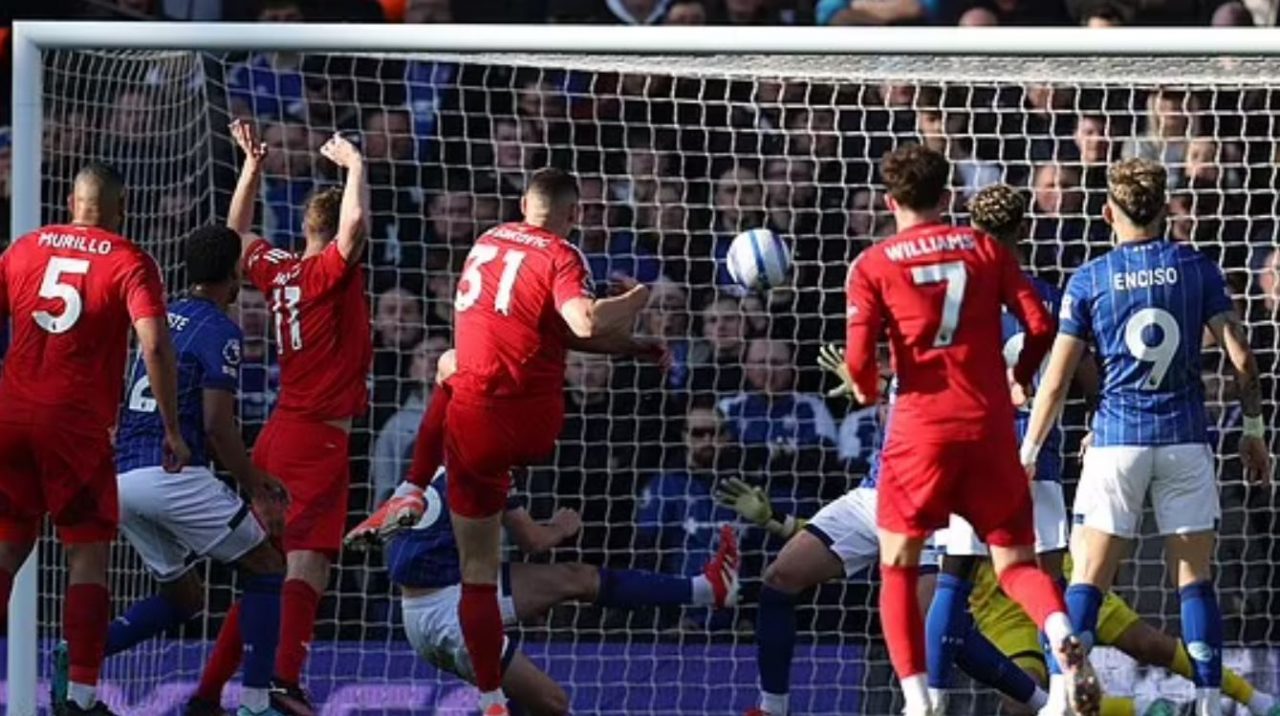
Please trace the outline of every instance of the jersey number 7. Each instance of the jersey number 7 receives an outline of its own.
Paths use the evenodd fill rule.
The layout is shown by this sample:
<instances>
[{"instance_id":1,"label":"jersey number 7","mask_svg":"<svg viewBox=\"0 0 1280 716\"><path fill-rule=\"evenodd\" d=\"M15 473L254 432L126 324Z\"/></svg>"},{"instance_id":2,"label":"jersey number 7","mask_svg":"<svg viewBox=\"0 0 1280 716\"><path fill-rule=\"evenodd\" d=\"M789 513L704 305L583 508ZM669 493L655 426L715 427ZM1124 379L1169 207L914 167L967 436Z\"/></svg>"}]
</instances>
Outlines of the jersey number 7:
<instances>
[{"instance_id":1,"label":"jersey number 7","mask_svg":"<svg viewBox=\"0 0 1280 716\"><path fill-rule=\"evenodd\" d=\"M501 253L504 266L498 285L494 300L494 311L509 316L514 284L527 253L516 250L504 250L492 244L476 244L469 253L458 288L455 300L455 311L462 312L468 310L476 304L481 296L483 285L482 267L497 258Z\"/></svg>"},{"instance_id":2,"label":"jersey number 7","mask_svg":"<svg viewBox=\"0 0 1280 716\"><path fill-rule=\"evenodd\" d=\"M934 348L944 348L952 345L960 317L967 283L967 270L962 260L914 267L912 271L913 282L917 285L925 285L937 283L945 283L945 290L943 308L939 325L933 344Z\"/></svg>"}]
</instances>

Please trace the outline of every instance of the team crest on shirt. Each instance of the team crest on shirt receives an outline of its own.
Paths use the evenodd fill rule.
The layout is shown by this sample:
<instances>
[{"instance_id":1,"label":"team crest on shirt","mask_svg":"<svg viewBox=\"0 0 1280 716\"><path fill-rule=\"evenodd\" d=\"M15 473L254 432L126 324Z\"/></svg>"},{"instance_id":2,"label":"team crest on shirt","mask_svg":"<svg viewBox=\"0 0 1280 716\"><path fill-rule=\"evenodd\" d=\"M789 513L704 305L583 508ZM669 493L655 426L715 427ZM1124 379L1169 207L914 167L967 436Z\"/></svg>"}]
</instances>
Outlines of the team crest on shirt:
<instances>
[{"instance_id":1,"label":"team crest on shirt","mask_svg":"<svg viewBox=\"0 0 1280 716\"><path fill-rule=\"evenodd\" d=\"M1064 295L1061 300L1059 315L1060 320L1066 320L1072 318L1073 312L1073 298L1069 295Z\"/></svg>"},{"instance_id":2,"label":"team crest on shirt","mask_svg":"<svg viewBox=\"0 0 1280 716\"><path fill-rule=\"evenodd\" d=\"M230 339L224 346L222 353L223 359L227 365L232 367L239 366L241 362L241 346L239 341L235 339Z\"/></svg>"}]
</instances>

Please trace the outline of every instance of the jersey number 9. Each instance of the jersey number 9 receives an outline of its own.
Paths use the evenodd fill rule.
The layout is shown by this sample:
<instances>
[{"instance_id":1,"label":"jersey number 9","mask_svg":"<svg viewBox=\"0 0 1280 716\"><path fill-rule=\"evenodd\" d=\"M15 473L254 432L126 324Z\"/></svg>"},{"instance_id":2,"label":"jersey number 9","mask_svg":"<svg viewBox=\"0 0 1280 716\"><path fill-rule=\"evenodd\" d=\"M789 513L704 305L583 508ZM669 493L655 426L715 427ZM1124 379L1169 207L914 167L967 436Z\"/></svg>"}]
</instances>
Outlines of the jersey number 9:
<instances>
[{"instance_id":1,"label":"jersey number 9","mask_svg":"<svg viewBox=\"0 0 1280 716\"><path fill-rule=\"evenodd\" d=\"M1133 357L1140 361L1153 363L1150 372L1140 386L1145 390L1158 390L1178 353L1181 341L1181 328L1172 314L1160 308L1149 307L1137 311L1126 323L1124 337L1126 346ZM1159 342L1149 346L1144 339L1144 331L1151 326L1158 327L1160 334Z\"/></svg>"}]
</instances>

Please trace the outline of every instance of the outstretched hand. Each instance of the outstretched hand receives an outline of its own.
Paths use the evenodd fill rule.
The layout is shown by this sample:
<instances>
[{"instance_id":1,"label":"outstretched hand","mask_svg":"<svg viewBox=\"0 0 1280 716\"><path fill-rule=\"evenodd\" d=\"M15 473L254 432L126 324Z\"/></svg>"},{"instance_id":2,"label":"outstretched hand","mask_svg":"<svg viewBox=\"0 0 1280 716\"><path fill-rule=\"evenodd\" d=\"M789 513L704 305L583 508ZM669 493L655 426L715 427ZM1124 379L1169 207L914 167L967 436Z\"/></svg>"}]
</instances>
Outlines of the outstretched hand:
<instances>
[{"instance_id":1,"label":"outstretched hand","mask_svg":"<svg viewBox=\"0 0 1280 716\"><path fill-rule=\"evenodd\" d=\"M836 344L825 344L820 348L817 363L821 368L837 377L841 381L838 386L827 391L827 397L855 396L856 392L846 360L844 350Z\"/></svg>"},{"instance_id":2,"label":"outstretched hand","mask_svg":"<svg viewBox=\"0 0 1280 716\"><path fill-rule=\"evenodd\" d=\"M765 526L773 517L773 511L768 496L761 487L751 485L736 477L721 479L713 488L713 496L717 503L735 511L745 520L759 526Z\"/></svg>"},{"instance_id":3,"label":"outstretched hand","mask_svg":"<svg viewBox=\"0 0 1280 716\"><path fill-rule=\"evenodd\" d=\"M245 162L250 163L260 163L269 153L269 146L261 140L255 125L251 122L241 119L236 119L228 126L232 136L241 150L245 155Z\"/></svg>"},{"instance_id":4,"label":"outstretched hand","mask_svg":"<svg viewBox=\"0 0 1280 716\"><path fill-rule=\"evenodd\" d=\"M335 164L341 167L349 169L363 161L363 155L358 147L339 133L334 133L320 148L320 153Z\"/></svg>"}]
</instances>

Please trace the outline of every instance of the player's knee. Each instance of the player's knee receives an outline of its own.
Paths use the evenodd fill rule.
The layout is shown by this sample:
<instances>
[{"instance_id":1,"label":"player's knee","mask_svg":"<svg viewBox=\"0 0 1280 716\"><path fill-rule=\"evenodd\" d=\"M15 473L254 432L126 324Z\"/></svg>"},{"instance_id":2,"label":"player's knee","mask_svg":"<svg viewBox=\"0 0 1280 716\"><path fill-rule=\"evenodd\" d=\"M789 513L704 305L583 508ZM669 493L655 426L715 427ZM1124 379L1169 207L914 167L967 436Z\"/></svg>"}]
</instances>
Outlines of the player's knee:
<instances>
[{"instance_id":1,"label":"player's knee","mask_svg":"<svg viewBox=\"0 0 1280 716\"><path fill-rule=\"evenodd\" d=\"M193 572L189 571L176 580L161 585L161 593L184 617L188 619L202 612L205 606L205 593L203 581Z\"/></svg>"},{"instance_id":2,"label":"player's knee","mask_svg":"<svg viewBox=\"0 0 1280 716\"><path fill-rule=\"evenodd\" d=\"M809 587L807 577L802 570L784 560L772 562L766 569L763 577L764 585L778 592L795 596Z\"/></svg>"},{"instance_id":3,"label":"player's knee","mask_svg":"<svg viewBox=\"0 0 1280 716\"><path fill-rule=\"evenodd\" d=\"M269 542L263 542L240 559L239 564L244 571L252 575L264 575L283 574L286 570L286 564L284 556L276 547Z\"/></svg>"}]
</instances>

